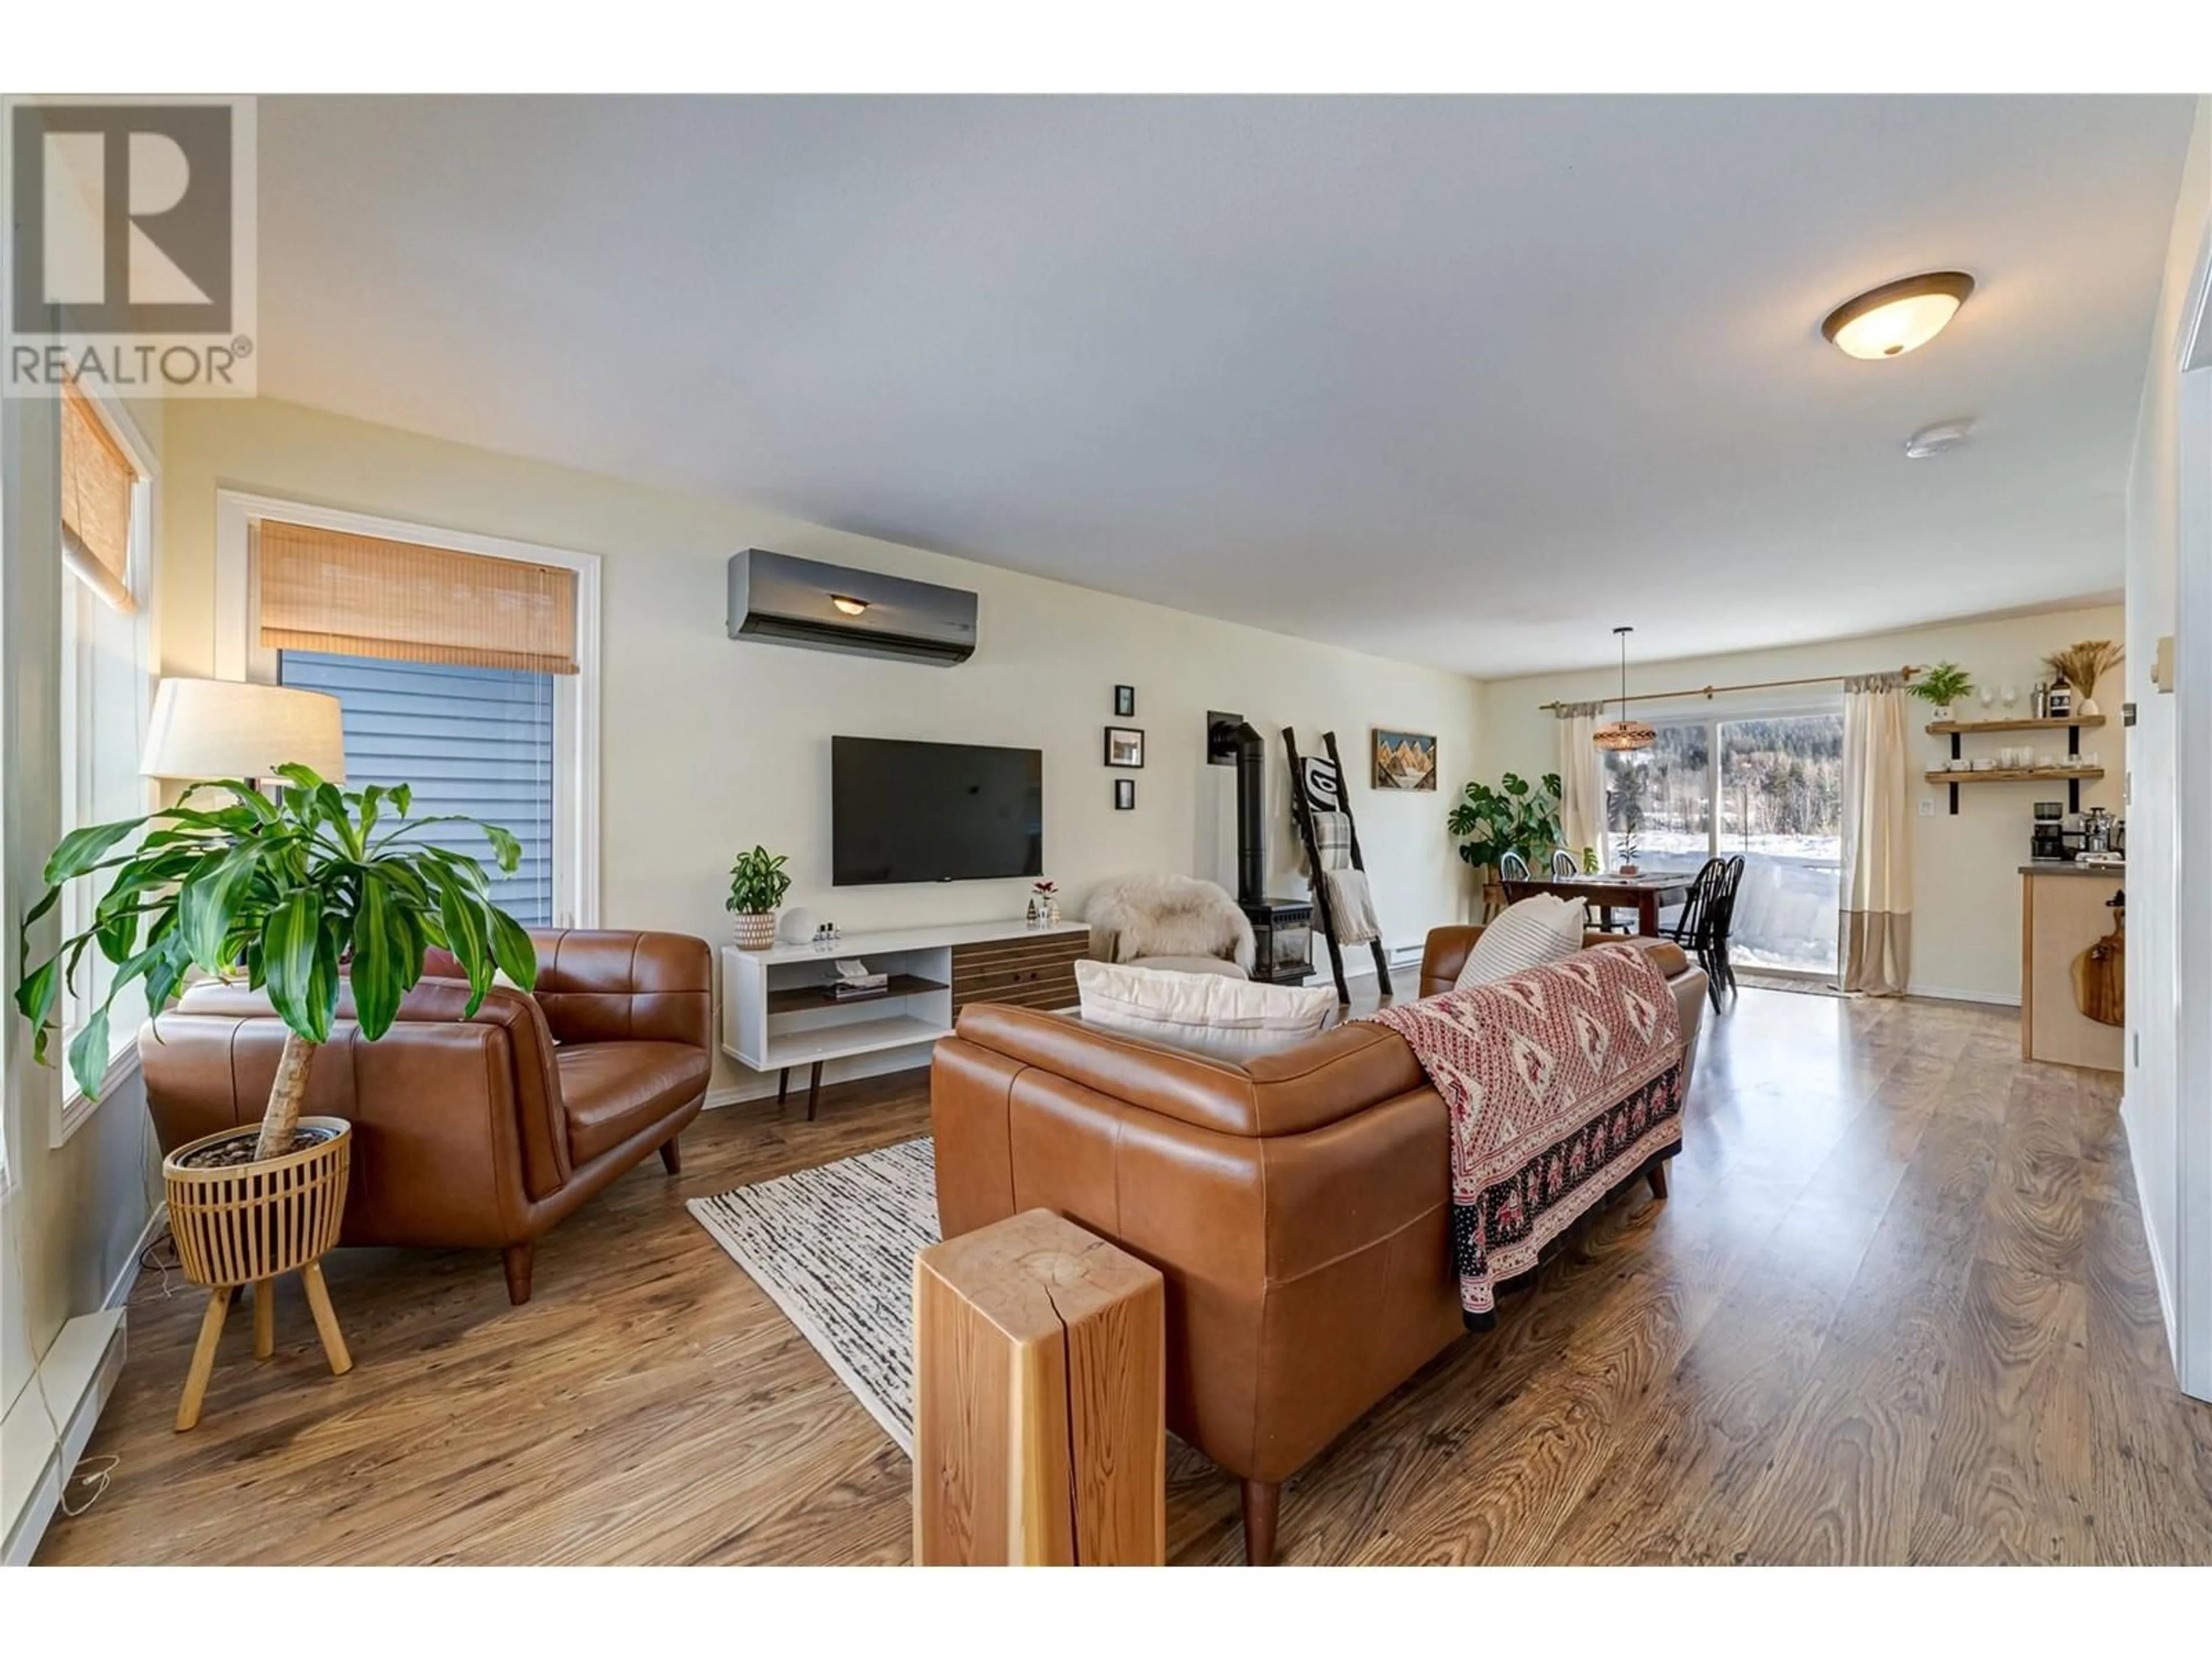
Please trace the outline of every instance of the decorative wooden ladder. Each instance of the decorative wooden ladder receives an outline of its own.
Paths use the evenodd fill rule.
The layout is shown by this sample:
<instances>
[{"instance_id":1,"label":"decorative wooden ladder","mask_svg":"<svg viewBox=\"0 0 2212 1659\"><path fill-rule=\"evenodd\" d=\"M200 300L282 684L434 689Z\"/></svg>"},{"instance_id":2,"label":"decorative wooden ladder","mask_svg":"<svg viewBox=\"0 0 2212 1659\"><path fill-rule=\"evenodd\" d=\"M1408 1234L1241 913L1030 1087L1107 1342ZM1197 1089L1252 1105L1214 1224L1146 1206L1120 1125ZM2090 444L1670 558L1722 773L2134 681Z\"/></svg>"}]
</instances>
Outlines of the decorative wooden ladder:
<instances>
[{"instance_id":1,"label":"decorative wooden ladder","mask_svg":"<svg viewBox=\"0 0 2212 1659\"><path fill-rule=\"evenodd\" d=\"M1342 767L1334 732L1322 733L1327 757L1300 757L1292 728L1285 727L1282 734L1290 759L1292 812L1304 847L1311 880L1313 905L1325 939L1340 1001L1348 1005L1351 1000L1321 855L1314 830L1313 813L1317 811L1340 811L1346 817L1351 867L1364 872L1365 869L1357 829L1342 782ZM1379 935L1370 942L1381 996L1387 998L1393 994L1384 945Z\"/></svg>"}]
</instances>

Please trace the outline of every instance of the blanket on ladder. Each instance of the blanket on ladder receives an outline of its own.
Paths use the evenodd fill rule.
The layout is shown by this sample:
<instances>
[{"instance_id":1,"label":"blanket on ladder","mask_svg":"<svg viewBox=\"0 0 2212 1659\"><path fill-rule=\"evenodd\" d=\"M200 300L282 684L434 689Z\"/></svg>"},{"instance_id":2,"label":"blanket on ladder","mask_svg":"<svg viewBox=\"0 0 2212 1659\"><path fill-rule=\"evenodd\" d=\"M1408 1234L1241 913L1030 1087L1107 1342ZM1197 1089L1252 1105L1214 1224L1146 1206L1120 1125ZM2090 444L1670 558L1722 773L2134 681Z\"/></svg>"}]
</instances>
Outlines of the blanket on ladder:
<instances>
[{"instance_id":1,"label":"blanket on ladder","mask_svg":"<svg viewBox=\"0 0 2212 1659\"><path fill-rule=\"evenodd\" d=\"M1683 1039L1673 995L1662 974L1643 950L1626 944L1583 950L1563 962L1364 1016L1401 1035L1447 1105L1451 1133L1452 1239L1463 1311L1471 1328L1486 1329L1494 1322L1495 1285L1534 1268L1542 1249L1611 1191L1680 1140Z\"/></svg>"}]
</instances>

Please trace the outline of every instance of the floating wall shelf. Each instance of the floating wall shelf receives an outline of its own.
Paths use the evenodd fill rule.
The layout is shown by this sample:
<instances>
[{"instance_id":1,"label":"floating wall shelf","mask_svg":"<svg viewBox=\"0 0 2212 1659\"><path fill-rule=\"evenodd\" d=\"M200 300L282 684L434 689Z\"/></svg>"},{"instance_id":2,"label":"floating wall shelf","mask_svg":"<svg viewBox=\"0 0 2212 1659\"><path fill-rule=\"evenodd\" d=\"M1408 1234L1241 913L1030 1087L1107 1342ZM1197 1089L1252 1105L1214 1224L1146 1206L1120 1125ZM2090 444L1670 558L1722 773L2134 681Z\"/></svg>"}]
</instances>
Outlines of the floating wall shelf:
<instances>
[{"instance_id":1,"label":"floating wall shelf","mask_svg":"<svg viewBox=\"0 0 2212 1659\"><path fill-rule=\"evenodd\" d=\"M1961 736L1980 733L2066 728L2099 727L2106 724L2106 716L2101 714L2079 717L2000 719L1975 721L1932 721L1925 728L1929 734Z\"/></svg>"},{"instance_id":2,"label":"floating wall shelf","mask_svg":"<svg viewBox=\"0 0 2212 1659\"><path fill-rule=\"evenodd\" d=\"M1963 758L1962 738L1972 734L2063 729L2068 732L2067 745L2069 760L2080 753L2079 733L2083 727L2098 727L2106 724L2106 716L2098 714L2083 716L2010 718L1970 721L1934 721L1924 728L1929 734L1949 736L1952 758ZM2004 782L2033 781L2065 781L2068 787L2068 811L2080 812L2080 786L2084 780L2094 781L2104 776L2102 769L2070 766L2061 768L2006 769L1978 772L1931 771L1924 775L1928 781L1949 785L1949 814L1956 816L1960 810L1959 784L1962 782Z\"/></svg>"},{"instance_id":3,"label":"floating wall shelf","mask_svg":"<svg viewBox=\"0 0 2212 1659\"><path fill-rule=\"evenodd\" d=\"M2037 768L1988 770L1975 772L1930 771L1923 775L1929 782L1949 784L2042 781L2080 782L2101 779L2105 775L2103 768Z\"/></svg>"}]
</instances>

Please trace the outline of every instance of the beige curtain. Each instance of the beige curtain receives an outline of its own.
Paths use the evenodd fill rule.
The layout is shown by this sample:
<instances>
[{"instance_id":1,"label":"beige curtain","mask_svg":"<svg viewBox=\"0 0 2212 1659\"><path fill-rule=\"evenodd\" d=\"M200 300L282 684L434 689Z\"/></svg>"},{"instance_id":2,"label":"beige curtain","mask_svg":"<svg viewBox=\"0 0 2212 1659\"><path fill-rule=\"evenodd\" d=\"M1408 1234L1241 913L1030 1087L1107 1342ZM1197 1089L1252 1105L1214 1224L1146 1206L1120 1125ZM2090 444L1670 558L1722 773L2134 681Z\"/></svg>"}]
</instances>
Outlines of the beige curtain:
<instances>
[{"instance_id":1,"label":"beige curtain","mask_svg":"<svg viewBox=\"0 0 2212 1659\"><path fill-rule=\"evenodd\" d=\"M260 525L258 548L259 637L264 647L396 659L572 674L578 672L575 635L576 577L569 569L324 530L270 520Z\"/></svg>"},{"instance_id":2,"label":"beige curtain","mask_svg":"<svg viewBox=\"0 0 2212 1659\"><path fill-rule=\"evenodd\" d=\"M1844 877L1839 936L1839 985L1843 989L1877 995L1903 995L1910 979L1911 889L1905 695L1902 675L1892 672L1846 680L1842 854Z\"/></svg>"},{"instance_id":3,"label":"beige curtain","mask_svg":"<svg viewBox=\"0 0 2212 1659\"><path fill-rule=\"evenodd\" d=\"M130 518L136 470L85 398L73 386L65 386L62 410L62 509L64 556L66 566L116 609L128 613L137 608L130 586Z\"/></svg>"},{"instance_id":4,"label":"beige curtain","mask_svg":"<svg viewBox=\"0 0 2212 1659\"><path fill-rule=\"evenodd\" d=\"M1595 734L1606 706L1602 702L1560 704L1558 709L1559 775L1561 781L1560 822L1565 846L1579 861L1584 848L1595 848L1602 858L1606 814L1603 755L1595 743Z\"/></svg>"}]
</instances>

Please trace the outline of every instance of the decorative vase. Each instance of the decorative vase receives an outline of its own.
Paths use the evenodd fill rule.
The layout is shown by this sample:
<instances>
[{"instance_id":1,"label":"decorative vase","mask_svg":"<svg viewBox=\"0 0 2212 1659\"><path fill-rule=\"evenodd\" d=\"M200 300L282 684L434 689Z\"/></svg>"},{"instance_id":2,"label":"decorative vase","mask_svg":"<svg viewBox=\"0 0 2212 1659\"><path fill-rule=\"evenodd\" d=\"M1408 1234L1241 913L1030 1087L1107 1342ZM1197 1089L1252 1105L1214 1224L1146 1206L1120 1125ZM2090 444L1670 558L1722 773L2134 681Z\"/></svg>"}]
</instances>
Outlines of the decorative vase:
<instances>
[{"instance_id":1,"label":"decorative vase","mask_svg":"<svg viewBox=\"0 0 2212 1659\"><path fill-rule=\"evenodd\" d=\"M776 938L777 914L774 911L732 913L736 944L739 949L748 951L765 951L773 947Z\"/></svg>"},{"instance_id":2,"label":"decorative vase","mask_svg":"<svg viewBox=\"0 0 2212 1659\"><path fill-rule=\"evenodd\" d=\"M1953 721L1954 714L1954 708L1949 703L1936 706L1934 712L1935 720L1939 723L1949 723Z\"/></svg>"},{"instance_id":3,"label":"decorative vase","mask_svg":"<svg viewBox=\"0 0 2212 1659\"><path fill-rule=\"evenodd\" d=\"M2094 698L2091 696L2085 696L2081 699L2075 712L2078 717L2085 720L2099 717L2101 712Z\"/></svg>"}]
</instances>

